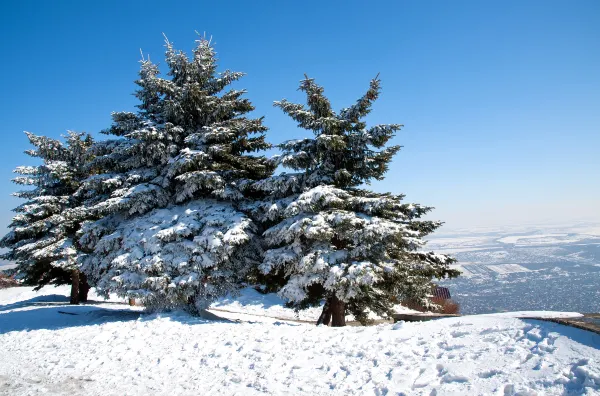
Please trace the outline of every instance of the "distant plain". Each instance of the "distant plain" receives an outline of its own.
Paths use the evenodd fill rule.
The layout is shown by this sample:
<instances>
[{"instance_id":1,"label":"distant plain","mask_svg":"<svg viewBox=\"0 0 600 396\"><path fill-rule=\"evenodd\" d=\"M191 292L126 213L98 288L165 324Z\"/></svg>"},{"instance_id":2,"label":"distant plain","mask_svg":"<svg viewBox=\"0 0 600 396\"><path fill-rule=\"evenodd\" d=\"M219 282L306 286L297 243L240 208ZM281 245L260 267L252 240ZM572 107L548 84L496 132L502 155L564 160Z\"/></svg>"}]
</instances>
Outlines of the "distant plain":
<instances>
[{"instance_id":1,"label":"distant plain","mask_svg":"<svg viewBox=\"0 0 600 396\"><path fill-rule=\"evenodd\" d=\"M442 281L442 285L449 287L453 298L461 305L461 314L475 314L527 310L541 310L591 312L600 312L600 225L587 223L565 226L553 226L509 227L501 229L460 230L439 235L428 242L427 249L451 254L458 259L457 266L463 273L459 278Z\"/></svg>"}]
</instances>

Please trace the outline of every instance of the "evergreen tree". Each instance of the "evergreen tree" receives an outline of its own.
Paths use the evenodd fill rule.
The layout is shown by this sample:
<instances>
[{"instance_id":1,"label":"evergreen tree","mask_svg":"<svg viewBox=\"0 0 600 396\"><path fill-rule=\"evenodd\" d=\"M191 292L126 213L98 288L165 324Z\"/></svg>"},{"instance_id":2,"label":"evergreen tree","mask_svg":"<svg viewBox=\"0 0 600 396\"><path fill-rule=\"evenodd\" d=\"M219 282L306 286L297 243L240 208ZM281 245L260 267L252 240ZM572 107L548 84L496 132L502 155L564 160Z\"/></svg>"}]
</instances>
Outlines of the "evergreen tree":
<instances>
[{"instance_id":1,"label":"evergreen tree","mask_svg":"<svg viewBox=\"0 0 600 396\"><path fill-rule=\"evenodd\" d=\"M95 159L91 165L98 173L87 180L79 193L86 202L72 216L86 221L79 239L89 253L83 260L86 271L93 279L100 293L114 292L122 296L142 299L146 306L161 309L185 306L198 314L215 298L238 288L247 271L260 260L261 253L253 222L237 209L237 203L244 199L242 186L270 175L273 169L272 163L263 157L249 154L269 147L264 138L265 127L260 119L251 119L244 116L254 108L243 96L246 91L227 88L244 74L227 70L218 74L215 52L208 39L199 38L191 59L184 52L175 50L170 42L166 40L166 63L169 69L166 79L161 77L158 67L148 59L142 59L136 96L140 101L138 113L124 112L113 113L113 126L103 132L115 138L95 144Z\"/></svg>"},{"instance_id":2,"label":"evergreen tree","mask_svg":"<svg viewBox=\"0 0 600 396\"><path fill-rule=\"evenodd\" d=\"M89 288L84 275L80 274L77 262L80 252L74 239L80 224L67 217L65 212L79 204L74 195L86 175L85 164L89 159L89 149L92 144L92 138L88 134L69 132L65 138L66 144L51 138L26 133L29 140L35 148L24 152L42 161L42 165L17 167L14 171L21 175L12 180L17 184L34 187L12 194L28 201L13 210L17 213L9 227L11 231L0 241L0 246L10 249L1 258L15 261L18 265L18 272L27 284L35 285L37 290L47 284L72 284L71 303L77 304L81 301L86 301Z\"/></svg>"},{"instance_id":3,"label":"evergreen tree","mask_svg":"<svg viewBox=\"0 0 600 396\"><path fill-rule=\"evenodd\" d=\"M379 125L368 128L363 120L380 93L380 79L371 80L369 91L352 106L337 113L332 108L321 87L307 77L301 82L300 89L306 93L307 106L282 100L274 103L298 123L299 127L313 131L315 137L285 142L278 147L283 151L276 163L299 173L278 175L253 184L254 190L272 197L248 208L268 229L264 232L265 258L260 268L268 281L283 284L280 293L292 307L300 309L326 301L320 323L332 320L333 326L344 326L346 313L350 313L363 323L368 321L368 310L384 317L392 314L393 300L411 298L426 304L430 296L432 279L459 275L448 266L455 260L448 256L421 251L425 244L423 238L439 227L442 222L419 220L433 208L402 202L404 196L371 192L360 187L374 179L381 180L399 146L384 147L402 126L397 124Z\"/></svg>"}]
</instances>

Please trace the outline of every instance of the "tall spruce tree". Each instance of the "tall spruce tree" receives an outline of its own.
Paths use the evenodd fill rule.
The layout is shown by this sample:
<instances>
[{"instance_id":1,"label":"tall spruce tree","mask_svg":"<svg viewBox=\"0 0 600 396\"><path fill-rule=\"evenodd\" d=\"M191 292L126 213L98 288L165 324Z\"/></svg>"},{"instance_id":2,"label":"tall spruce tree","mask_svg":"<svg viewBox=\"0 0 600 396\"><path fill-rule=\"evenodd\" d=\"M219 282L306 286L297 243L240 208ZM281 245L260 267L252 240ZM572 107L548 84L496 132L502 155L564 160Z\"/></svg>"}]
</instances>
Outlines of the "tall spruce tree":
<instances>
[{"instance_id":1,"label":"tall spruce tree","mask_svg":"<svg viewBox=\"0 0 600 396\"><path fill-rule=\"evenodd\" d=\"M247 271L260 260L261 252L253 222L237 209L237 202L244 198L241 187L272 174L273 164L262 156L249 154L269 147L264 138L265 127L260 119L251 119L244 116L254 109L248 99L243 98L245 91L227 88L244 74L227 70L218 74L215 52L208 40L200 37L190 59L184 52L175 50L170 42L166 40L166 63L169 70L166 78L161 77L158 67L148 59L142 59L136 96L140 101L138 113L124 112L113 113L113 126L103 132L116 138L95 144L95 159L91 166L99 173L87 179L79 193L86 203L73 212L73 216L86 221L79 239L89 253L83 260L85 270L94 281L100 293L114 292L122 296L141 299L146 306L157 309L184 307L201 314L212 300L226 293L237 290Z\"/></svg>"},{"instance_id":2,"label":"tall spruce tree","mask_svg":"<svg viewBox=\"0 0 600 396\"><path fill-rule=\"evenodd\" d=\"M89 149L92 144L92 138L89 134L69 132L65 137L66 143L46 137L26 133L30 143L35 147L24 153L43 161L39 166L22 166L15 169L19 176L12 180L17 184L34 187L12 194L28 201L13 210L17 213L10 225L11 230L0 242L0 246L10 249L1 258L14 261L18 264L17 270L27 284L36 285L36 290L48 284L72 284L71 303L76 304L82 301L87 301L89 286L84 275L80 273L77 262L80 251L75 241L76 233L80 226L66 215L68 209L78 206L78 201L74 194L78 189L83 179L87 177L85 165L90 159Z\"/></svg>"},{"instance_id":3,"label":"tall spruce tree","mask_svg":"<svg viewBox=\"0 0 600 396\"><path fill-rule=\"evenodd\" d=\"M320 86L306 76L299 88L306 93L307 106L282 100L274 103L302 127L312 131L316 137L285 142L279 146L283 153L278 158L278 164L299 172L292 174L282 174L253 184L253 189L270 197L248 209L269 228L264 232L265 258L260 268L267 281L282 284L280 294L294 307L300 309L326 301L319 323L328 323L331 317L333 326L345 326L345 314L350 313L363 323L367 323L369 310L383 317L392 314L393 301L408 298L427 303L430 296L432 279L455 276L459 273L448 266L455 260L448 256L423 251L425 237L440 226L441 222L419 219L433 208L401 202L404 196L369 191L360 187L374 179L381 180L399 146L384 147L402 126L398 124L378 125L368 128L363 120L380 94L380 79L371 80L369 91L351 107L335 112Z\"/></svg>"}]
</instances>

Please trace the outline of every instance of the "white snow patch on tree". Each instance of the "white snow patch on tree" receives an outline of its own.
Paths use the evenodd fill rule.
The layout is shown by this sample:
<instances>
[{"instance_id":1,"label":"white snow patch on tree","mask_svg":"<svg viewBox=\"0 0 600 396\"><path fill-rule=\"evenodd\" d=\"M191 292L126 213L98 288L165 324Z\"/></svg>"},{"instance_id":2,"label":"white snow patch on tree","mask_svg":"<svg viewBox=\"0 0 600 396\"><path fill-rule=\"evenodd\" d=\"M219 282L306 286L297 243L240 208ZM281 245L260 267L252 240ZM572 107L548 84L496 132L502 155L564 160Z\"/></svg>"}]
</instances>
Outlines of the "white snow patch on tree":
<instances>
[{"instance_id":1,"label":"white snow patch on tree","mask_svg":"<svg viewBox=\"0 0 600 396\"><path fill-rule=\"evenodd\" d=\"M210 200L197 200L181 205L157 209L137 218L123 219L112 232L99 238L92 254L87 257L84 268L96 278L98 292L102 294L115 293L120 296L138 298L151 308L170 309L184 306L192 302L198 310L204 309L215 299L237 290L251 265L255 265L259 249L253 224L249 218L226 203Z\"/></svg>"}]
</instances>

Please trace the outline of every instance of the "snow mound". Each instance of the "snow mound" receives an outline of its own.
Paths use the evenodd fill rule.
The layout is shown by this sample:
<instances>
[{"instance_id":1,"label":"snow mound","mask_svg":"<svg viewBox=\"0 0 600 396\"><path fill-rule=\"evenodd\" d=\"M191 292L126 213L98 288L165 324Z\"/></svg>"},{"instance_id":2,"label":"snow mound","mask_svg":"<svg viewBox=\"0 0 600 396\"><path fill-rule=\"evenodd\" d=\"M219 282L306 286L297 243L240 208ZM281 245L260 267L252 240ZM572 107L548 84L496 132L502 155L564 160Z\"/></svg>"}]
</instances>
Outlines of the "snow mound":
<instances>
[{"instance_id":1,"label":"snow mound","mask_svg":"<svg viewBox=\"0 0 600 396\"><path fill-rule=\"evenodd\" d=\"M0 365L0 394L108 395L218 394L222 395L297 394L359 394L363 395L404 394L410 395L523 394L557 395L568 394L600 394L600 335L545 321L515 318L510 316L532 316L532 312L469 316L416 323L401 323L364 327L334 328L287 322L241 314L229 314L236 322L205 321L180 313L157 315L143 314L124 304L97 304L68 307L65 292L62 301L57 290L36 296L24 291L19 295L12 289L0 290L0 344L4 348ZM254 296L247 292L236 302L230 301L228 307L239 306L260 312ZM264 314L275 310L274 297L267 295L263 299Z\"/></svg>"}]
</instances>

